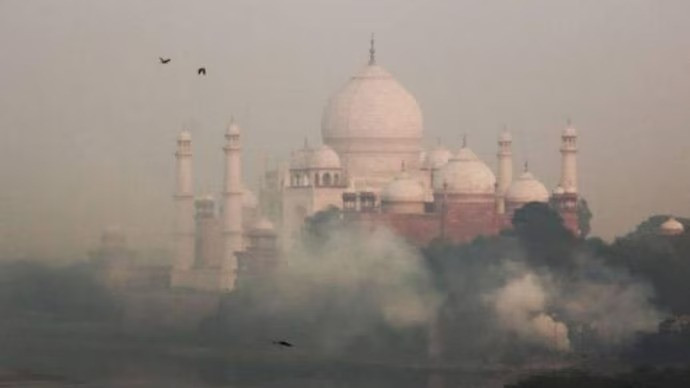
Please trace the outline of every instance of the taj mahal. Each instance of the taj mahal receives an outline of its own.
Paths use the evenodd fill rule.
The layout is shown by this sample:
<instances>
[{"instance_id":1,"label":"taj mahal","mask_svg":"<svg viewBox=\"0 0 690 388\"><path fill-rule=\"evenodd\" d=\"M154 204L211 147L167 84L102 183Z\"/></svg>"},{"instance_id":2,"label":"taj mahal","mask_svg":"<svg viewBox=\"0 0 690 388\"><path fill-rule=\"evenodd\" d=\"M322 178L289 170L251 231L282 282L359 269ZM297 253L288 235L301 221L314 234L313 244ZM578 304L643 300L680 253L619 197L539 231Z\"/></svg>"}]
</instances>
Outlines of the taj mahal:
<instances>
[{"instance_id":1,"label":"taj mahal","mask_svg":"<svg viewBox=\"0 0 690 388\"><path fill-rule=\"evenodd\" d=\"M560 213L566 226L575 234L579 234L577 214L578 193L576 160L577 148L577 131L569 122L561 132L561 179L550 192L524 165L523 171L514 179L511 133L504 131L497 139L497 159L495 172L470 149L464 139L460 150L452 150L439 143L431 149L424 149L422 142L424 128L422 112L414 96L383 67L377 63L374 42L372 38L368 62L331 96L322 112L321 127L322 145L305 144L292 154L288 165L264 172L258 197L248 190L242 178L242 131L236 121L227 128L223 149L225 163L222 192L215 196L198 196L193 186L192 137L186 130L177 137L176 165L175 220L173 238L174 259L170 282L172 286L202 290L233 290L239 276L270 270L282 251L289 250L296 240L307 217L331 207L341 209L345 221L362 228L388 228L415 245L422 246L437 238L458 243L483 235L494 235L511 226L512 213L529 202L547 203Z\"/></svg>"}]
</instances>

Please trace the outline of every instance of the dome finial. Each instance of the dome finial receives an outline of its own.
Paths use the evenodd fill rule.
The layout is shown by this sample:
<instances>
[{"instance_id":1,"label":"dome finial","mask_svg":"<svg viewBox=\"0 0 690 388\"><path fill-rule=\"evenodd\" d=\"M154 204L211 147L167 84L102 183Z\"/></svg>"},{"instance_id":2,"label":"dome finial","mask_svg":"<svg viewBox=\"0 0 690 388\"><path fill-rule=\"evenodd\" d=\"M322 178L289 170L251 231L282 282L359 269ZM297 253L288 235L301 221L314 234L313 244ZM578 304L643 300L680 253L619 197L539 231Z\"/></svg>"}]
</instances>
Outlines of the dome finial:
<instances>
[{"instance_id":1,"label":"dome finial","mask_svg":"<svg viewBox=\"0 0 690 388\"><path fill-rule=\"evenodd\" d=\"M528 164L528 160L525 160L524 165L524 172L528 172L529 171Z\"/></svg>"},{"instance_id":2,"label":"dome finial","mask_svg":"<svg viewBox=\"0 0 690 388\"><path fill-rule=\"evenodd\" d=\"M568 116L566 119L566 124L568 127L572 126L572 121L570 117Z\"/></svg>"},{"instance_id":3,"label":"dome finial","mask_svg":"<svg viewBox=\"0 0 690 388\"><path fill-rule=\"evenodd\" d=\"M375 60L375 40L374 33L371 34L370 43L370 47L369 51L370 55L369 61L369 65L375 65L376 61Z\"/></svg>"},{"instance_id":4,"label":"dome finial","mask_svg":"<svg viewBox=\"0 0 690 388\"><path fill-rule=\"evenodd\" d=\"M467 134L465 133L463 134L462 143L462 148L466 148L467 146Z\"/></svg>"},{"instance_id":5,"label":"dome finial","mask_svg":"<svg viewBox=\"0 0 690 388\"><path fill-rule=\"evenodd\" d=\"M304 147L302 148L306 149L309 148L308 138L306 135L304 138Z\"/></svg>"}]
</instances>

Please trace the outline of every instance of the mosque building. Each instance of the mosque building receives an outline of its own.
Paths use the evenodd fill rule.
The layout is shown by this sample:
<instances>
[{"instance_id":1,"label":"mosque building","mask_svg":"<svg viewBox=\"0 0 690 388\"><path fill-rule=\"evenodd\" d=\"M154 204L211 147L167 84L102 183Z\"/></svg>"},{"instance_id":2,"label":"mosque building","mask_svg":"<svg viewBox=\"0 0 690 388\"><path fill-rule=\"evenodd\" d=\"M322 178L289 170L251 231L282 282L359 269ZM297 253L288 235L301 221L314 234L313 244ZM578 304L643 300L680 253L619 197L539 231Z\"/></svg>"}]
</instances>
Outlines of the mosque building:
<instances>
[{"instance_id":1,"label":"mosque building","mask_svg":"<svg viewBox=\"0 0 690 388\"><path fill-rule=\"evenodd\" d=\"M439 238L454 242L467 242L480 235L494 235L509 227L513 212L529 202L549 203L562 215L565 225L578 235L577 131L569 122L561 135L561 179L552 193L525 166L521 175L513 180L512 137L506 130L497 139L497 169L496 173L470 149L465 138L460 149L454 151L439 143L430 150L424 150L422 112L414 97L387 71L376 62L373 38L368 63L346 82L328 101L322 115L321 130L323 144L311 145L305 142L301 149L292 153L288 166L265 172L260 189L258 201L242 182L241 131L237 123L232 123L226 132L224 185L219 210L211 197L194 198L191 137L185 130L177 139L177 187L175 195L175 261L171 280L172 286L210 290L232 290L238 273L247 272L255 276L264 268L273 268L278 250L288 250L299 235L306 218L320 211L333 207L341 208L346 221L363 228L386 227L418 246Z\"/></svg>"}]
</instances>

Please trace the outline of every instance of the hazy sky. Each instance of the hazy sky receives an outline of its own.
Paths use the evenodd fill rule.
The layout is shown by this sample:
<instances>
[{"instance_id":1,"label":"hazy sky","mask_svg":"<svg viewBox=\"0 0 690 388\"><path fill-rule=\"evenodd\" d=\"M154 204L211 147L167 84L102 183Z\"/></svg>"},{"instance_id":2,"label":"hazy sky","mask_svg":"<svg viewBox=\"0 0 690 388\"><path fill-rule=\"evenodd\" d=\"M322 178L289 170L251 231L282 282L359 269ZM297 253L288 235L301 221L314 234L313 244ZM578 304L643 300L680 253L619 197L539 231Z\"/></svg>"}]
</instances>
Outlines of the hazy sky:
<instances>
[{"instance_id":1,"label":"hazy sky","mask_svg":"<svg viewBox=\"0 0 690 388\"><path fill-rule=\"evenodd\" d=\"M117 224L125 226L135 246L160 246L169 230L175 135L185 126L193 132L197 183L201 191L217 190L221 183L223 131L233 113L244 129L246 182L255 186L260 152L284 158L309 135L313 143L320 141L320 116L325 102L367 59L369 33L376 32L378 60L416 97L423 110L427 144L439 137L456 149L464 132L468 134L469 144L490 166L495 166L495 137L505 123L514 133L516 169L528 157L532 171L552 189L559 176L559 136L566 117L571 117L580 131L580 188L594 211L594 233L608 238L624 233L653 212L690 216L690 134L690 2L686 0L527 0L517 1L293 0L289 1L89 0L0 0L0 253L7 257L32 255L79 256L95 243L103 225ZM194 70L203 64L209 70L206 78L197 77ZM159 66L157 56L171 56L171 65Z\"/></svg>"}]
</instances>

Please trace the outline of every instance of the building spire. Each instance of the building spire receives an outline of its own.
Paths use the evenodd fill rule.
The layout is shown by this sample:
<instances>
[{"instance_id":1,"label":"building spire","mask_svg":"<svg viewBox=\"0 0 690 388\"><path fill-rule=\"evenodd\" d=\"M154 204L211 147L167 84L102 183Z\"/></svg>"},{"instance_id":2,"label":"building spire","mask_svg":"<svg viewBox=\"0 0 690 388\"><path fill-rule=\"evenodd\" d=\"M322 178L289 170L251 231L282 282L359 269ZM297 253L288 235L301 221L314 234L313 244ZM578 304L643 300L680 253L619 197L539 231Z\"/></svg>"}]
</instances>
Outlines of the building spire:
<instances>
[{"instance_id":1,"label":"building spire","mask_svg":"<svg viewBox=\"0 0 690 388\"><path fill-rule=\"evenodd\" d=\"M524 165L524 171L525 173L529 171L528 164L528 160L525 160Z\"/></svg>"},{"instance_id":2,"label":"building spire","mask_svg":"<svg viewBox=\"0 0 690 388\"><path fill-rule=\"evenodd\" d=\"M376 64L375 55L375 40L374 33L372 33L371 36L370 40L370 44L369 55L370 53L369 64L370 66Z\"/></svg>"},{"instance_id":3,"label":"building spire","mask_svg":"<svg viewBox=\"0 0 690 388\"><path fill-rule=\"evenodd\" d=\"M467 134L465 133L463 134L462 143L462 148L466 148L467 146Z\"/></svg>"}]
</instances>

